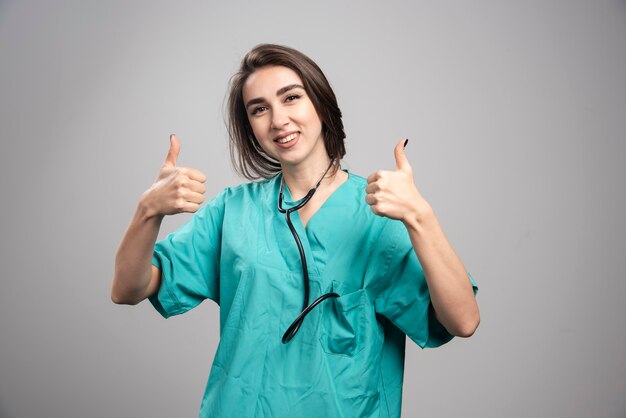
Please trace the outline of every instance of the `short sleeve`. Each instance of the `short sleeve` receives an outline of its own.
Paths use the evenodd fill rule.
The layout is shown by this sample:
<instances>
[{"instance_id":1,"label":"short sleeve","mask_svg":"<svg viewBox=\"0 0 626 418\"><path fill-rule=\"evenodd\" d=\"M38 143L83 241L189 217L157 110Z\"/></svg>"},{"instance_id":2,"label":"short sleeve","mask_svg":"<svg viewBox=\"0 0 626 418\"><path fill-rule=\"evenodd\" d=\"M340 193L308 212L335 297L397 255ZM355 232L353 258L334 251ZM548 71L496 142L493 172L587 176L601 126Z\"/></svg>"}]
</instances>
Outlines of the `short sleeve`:
<instances>
[{"instance_id":1,"label":"short sleeve","mask_svg":"<svg viewBox=\"0 0 626 418\"><path fill-rule=\"evenodd\" d=\"M383 248L383 258L385 262L384 286L375 300L376 311L387 318L417 344L423 348L440 346L450 341L453 337L437 320L431 303L430 294L422 267L416 255L405 227L400 221L390 221L382 231L379 243ZM472 278L468 275L476 294L477 288Z\"/></svg>"},{"instance_id":2,"label":"short sleeve","mask_svg":"<svg viewBox=\"0 0 626 418\"><path fill-rule=\"evenodd\" d=\"M158 293L148 298L158 312L166 318L175 315L181 314L193 308L207 298L211 299L219 303L219 265L224 204L223 193L199 209L188 222L162 240L155 244L152 260L152 264L161 270L161 282Z\"/></svg>"}]
</instances>

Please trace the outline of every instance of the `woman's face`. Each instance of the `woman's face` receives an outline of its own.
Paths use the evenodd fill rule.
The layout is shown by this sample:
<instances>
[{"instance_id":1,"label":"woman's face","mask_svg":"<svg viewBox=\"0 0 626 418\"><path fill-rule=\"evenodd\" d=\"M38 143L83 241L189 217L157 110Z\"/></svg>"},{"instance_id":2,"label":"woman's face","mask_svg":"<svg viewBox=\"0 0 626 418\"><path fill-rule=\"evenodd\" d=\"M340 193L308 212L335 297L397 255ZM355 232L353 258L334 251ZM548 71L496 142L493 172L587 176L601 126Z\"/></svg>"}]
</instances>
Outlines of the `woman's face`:
<instances>
[{"instance_id":1,"label":"woman's face","mask_svg":"<svg viewBox=\"0 0 626 418\"><path fill-rule=\"evenodd\" d=\"M322 135L322 124L315 109L304 88L302 80L294 71L286 67L278 66L269 66L257 70L248 77L243 87L243 100L253 132L261 147L270 155L279 161L283 167L288 166L296 166L302 164L314 164L319 160L327 163L328 159Z\"/></svg>"}]
</instances>

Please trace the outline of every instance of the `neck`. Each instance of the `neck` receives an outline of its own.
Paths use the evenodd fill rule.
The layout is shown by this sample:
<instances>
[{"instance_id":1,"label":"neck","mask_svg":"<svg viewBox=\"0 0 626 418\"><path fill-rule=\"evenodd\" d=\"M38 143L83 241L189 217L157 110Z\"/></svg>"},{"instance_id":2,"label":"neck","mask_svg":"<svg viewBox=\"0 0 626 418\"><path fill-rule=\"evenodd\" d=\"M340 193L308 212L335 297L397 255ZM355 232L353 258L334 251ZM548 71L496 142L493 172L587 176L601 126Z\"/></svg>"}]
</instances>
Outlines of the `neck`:
<instances>
[{"instance_id":1,"label":"neck","mask_svg":"<svg viewBox=\"0 0 626 418\"><path fill-rule=\"evenodd\" d=\"M294 200L298 200L305 196L321 179L320 186L325 184L332 183L335 176L337 167L330 167L331 162L330 157L305 167L299 166L283 166L282 170L283 174L283 180L289 189L291 195Z\"/></svg>"}]
</instances>

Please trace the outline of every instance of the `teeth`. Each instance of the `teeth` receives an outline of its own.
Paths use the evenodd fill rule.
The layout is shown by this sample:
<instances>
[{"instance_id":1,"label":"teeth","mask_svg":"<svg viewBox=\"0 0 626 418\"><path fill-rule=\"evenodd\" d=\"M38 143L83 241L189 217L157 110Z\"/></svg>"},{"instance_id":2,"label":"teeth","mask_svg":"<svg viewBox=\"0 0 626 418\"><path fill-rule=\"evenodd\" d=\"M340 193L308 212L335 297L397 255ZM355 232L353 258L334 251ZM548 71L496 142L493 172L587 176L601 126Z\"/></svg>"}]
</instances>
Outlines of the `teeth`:
<instances>
[{"instance_id":1,"label":"teeth","mask_svg":"<svg viewBox=\"0 0 626 418\"><path fill-rule=\"evenodd\" d=\"M277 139L277 142L284 144L288 142L289 142L297 137L297 133L293 133L285 137Z\"/></svg>"}]
</instances>

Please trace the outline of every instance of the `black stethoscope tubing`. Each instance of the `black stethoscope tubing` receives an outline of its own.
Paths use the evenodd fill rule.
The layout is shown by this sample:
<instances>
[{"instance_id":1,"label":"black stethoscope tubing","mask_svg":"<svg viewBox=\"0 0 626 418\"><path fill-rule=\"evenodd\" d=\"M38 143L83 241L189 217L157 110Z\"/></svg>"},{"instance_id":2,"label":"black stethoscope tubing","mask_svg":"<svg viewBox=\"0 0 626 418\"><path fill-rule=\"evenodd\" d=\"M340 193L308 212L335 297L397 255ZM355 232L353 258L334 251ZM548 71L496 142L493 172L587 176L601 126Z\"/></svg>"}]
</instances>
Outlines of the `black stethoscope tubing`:
<instances>
[{"instance_id":1,"label":"black stethoscope tubing","mask_svg":"<svg viewBox=\"0 0 626 418\"><path fill-rule=\"evenodd\" d=\"M310 200L319 186L322 180L334 162L332 161L316 185L312 188L298 204L290 208L283 208L283 188L284 180L281 180L278 202L278 209L280 213L286 213L286 221L297 245L301 260L303 274L304 288L304 298L302 311L287 329L282 338L282 343L286 344L293 338L298 331L306 315L320 303L324 300L331 297L339 297L339 294L333 292L327 293L319 297L309 305L309 279L306 258L301 241L291 220L291 213L300 209Z\"/></svg>"}]
</instances>

